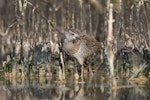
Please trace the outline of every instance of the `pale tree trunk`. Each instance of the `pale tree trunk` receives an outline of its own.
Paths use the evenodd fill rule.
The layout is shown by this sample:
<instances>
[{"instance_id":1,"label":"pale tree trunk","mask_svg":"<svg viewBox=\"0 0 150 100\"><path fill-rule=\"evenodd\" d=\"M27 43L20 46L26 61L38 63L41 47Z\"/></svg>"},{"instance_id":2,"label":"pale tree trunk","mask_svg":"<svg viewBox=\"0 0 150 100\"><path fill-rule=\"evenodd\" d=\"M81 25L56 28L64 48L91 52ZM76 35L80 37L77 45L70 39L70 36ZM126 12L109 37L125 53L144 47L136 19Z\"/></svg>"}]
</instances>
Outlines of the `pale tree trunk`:
<instances>
[{"instance_id":1,"label":"pale tree trunk","mask_svg":"<svg viewBox=\"0 0 150 100\"><path fill-rule=\"evenodd\" d=\"M114 60L113 45L114 38L113 33L113 21L114 23L113 14L113 4L110 4L109 13L108 27L108 31L107 44L107 54L108 52L107 56L109 64L110 69L110 73L111 77L114 77Z\"/></svg>"}]
</instances>

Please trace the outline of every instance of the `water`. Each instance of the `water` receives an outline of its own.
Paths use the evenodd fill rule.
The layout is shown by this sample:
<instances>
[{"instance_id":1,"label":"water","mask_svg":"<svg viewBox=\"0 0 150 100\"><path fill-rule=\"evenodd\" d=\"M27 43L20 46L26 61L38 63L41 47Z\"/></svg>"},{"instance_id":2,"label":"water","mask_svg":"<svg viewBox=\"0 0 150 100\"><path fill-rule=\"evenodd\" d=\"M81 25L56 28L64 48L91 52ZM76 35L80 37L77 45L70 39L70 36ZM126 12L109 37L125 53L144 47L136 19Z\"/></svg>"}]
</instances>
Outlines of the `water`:
<instances>
[{"instance_id":1,"label":"water","mask_svg":"<svg viewBox=\"0 0 150 100\"><path fill-rule=\"evenodd\" d=\"M149 81L148 81L144 83L135 83L131 81L127 81L126 79L120 78L122 79L117 79L117 88L114 88L114 86L112 86L112 82L103 75L101 75L97 74L92 77L86 77L85 75L85 83L75 83L72 75L67 75L66 83L58 81L55 75L52 77L43 77L35 78L35 77L28 79L19 79L21 78L13 79L1 79L0 84L0 94L1 100L149 100L150 98L150 86Z\"/></svg>"},{"instance_id":2,"label":"water","mask_svg":"<svg viewBox=\"0 0 150 100\"><path fill-rule=\"evenodd\" d=\"M2 62L9 62L8 56L9 54L13 55L12 59L15 59L17 63L21 60L24 60L25 64L28 65L30 60L34 62L30 63L37 64L42 61L45 63L49 63L53 56L49 54L50 48L52 53L56 54L59 47L57 49L56 46L59 39L60 41L59 35L55 36L57 32L55 32L56 28L64 29L67 27L73 27L81 30L83 29L95 36L99 40L104 42L106 39L107 27L104 23L109 22L105 19L109 16L106 16L108 12L104 12L107 8L107 0L88 0L94 3L88 4L91 2L84 2L87 0L71 0L73 1L65 0L28 0L28 5L25 4L24 0L19 0L15 2L12 0L0 0L0 45L2 49L0 51L0 65L5 64ZM116 79L117 85L116 87L112 85L112 81L105 75L98 73L92 77L85 76L85 83L75 83L74 80L73 74L69 75L66 75L66 82L59 82L55 74L53 77L31 77L26 79L20 78L12 79L14 78L0 78L0 100L150 100L150 84L149 80L145 82L146 81L136 82L126 80L128 79L120 78ZM141 4L141 0L137 0L137 2L131 2L131 0L122 0L122 3L117 2L114 5L114 16L115 20L114 27L114 35L118 45L118 47L113 46L118 49L124 45L131 48L136 47L139 51L143 49L143 47L147 47L147 43L149 39L148 30L150 29L147 23L149 21L150 7L148 0ZM135 56L132 51L133 57L133 62L138 62L135 66L139 65L140 60L136 59L137 57L142 58L141 55ZM56 27L53 27L47 23L48 20L52 21ZM44 49L46 44L51 47L48 49ZM22 50L20 41L23 41L23 50ZM35 65L33 69L38 69ZM25 8L21 8L23 4ZM24 58L20 58L22 54ZM22 16L23 12L26 15ZM35 51L39 49L41 51ZM11 68L11 65L7 66Z\"/></svg>"}]
</instances>

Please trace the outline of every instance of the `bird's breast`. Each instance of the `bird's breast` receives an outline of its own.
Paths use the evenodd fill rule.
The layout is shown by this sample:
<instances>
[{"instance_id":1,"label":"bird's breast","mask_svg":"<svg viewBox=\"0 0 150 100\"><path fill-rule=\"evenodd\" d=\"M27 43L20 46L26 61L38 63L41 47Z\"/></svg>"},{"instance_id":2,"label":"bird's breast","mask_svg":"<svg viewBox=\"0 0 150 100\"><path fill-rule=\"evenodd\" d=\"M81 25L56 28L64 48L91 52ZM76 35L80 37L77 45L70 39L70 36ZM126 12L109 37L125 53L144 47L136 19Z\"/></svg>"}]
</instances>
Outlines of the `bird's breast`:
<instances>
[{"instance_id":1,"label":"bird's breast","mask_svg":"<svg viewBox=\"0 0 150 100\"><path fill-rule=\"evenodd\" d=\"M64 51L70 55L73 55L78 52L78 51L80 47L80 43L79 42L69 41L65 40L67 41L64 41L63 46Z\"/></svg>"}]
</instances>

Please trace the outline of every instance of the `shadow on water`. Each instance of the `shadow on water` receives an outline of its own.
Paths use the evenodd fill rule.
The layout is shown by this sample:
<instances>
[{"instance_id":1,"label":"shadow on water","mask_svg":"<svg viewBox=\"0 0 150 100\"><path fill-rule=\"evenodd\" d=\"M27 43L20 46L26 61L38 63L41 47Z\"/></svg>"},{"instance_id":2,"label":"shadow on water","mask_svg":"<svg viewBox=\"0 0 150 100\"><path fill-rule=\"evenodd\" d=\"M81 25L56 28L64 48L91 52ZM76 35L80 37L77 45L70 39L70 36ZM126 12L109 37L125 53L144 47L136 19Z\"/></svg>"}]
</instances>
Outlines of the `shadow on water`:
<instances>
[{"instance_id":1,"label":"shadow on water","mask_svg":"<svg viewBox=\"0 0 150 100\"><path fill-rule=\"evenodd\" d=\"M121 79L117 80L117 83L120 88L113 88L112 86L112 82L103 75L97 74L96 73L93 77L85 76L87 82L83 83L75 83L74 80L73 76L69 75L66 76L69 76L66 83L62 83L58 82L56 76L50 77L44 77L25 79L21 79L17 78L16 80L10 79L12 80L2 79L0 81L0 94L1 100L50 100L149 100L150 98L150 94L149 96L150 90L150 86L149 82L143 83L136 83L130 82L125 79Z\"/></svg>"}]
</instances>

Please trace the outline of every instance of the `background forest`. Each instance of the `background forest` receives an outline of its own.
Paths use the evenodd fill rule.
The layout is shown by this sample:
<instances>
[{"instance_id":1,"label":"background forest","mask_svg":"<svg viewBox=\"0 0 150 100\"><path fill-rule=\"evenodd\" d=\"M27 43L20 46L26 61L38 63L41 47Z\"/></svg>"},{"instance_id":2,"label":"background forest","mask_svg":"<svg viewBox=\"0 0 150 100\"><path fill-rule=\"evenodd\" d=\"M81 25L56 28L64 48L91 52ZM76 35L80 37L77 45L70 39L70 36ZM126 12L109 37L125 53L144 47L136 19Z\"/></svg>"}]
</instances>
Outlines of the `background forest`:
<instances>
[{"instance_id":1,"label":"background forest","mask_svg":"<svg viewBox=\"0 0 150 100\"><path fill-rule=\"evenodd\" d=\"M62 66L60 59L60 53L63 52L63 56L67 71L72 72L74 69L73 65L75 61L74 58L69 58L61 49L62 45L62 41L64 38L64 36L60 34L63 33L65 29L73 28L87 33L92 35L99 41L103 44L103 47L97 55L94 55L94 60L92 63L94 67L99 69L104 68L108 74L109 73L108 69L107 52L106 47L107 49L108 24L109 10L110 1L113 5L113 16L114 20L113 27L113 50L115 57L114 63L115 71L115 75L121 72L122 76L124 74L131 77L129 78L134 78L142 74L143 75L148 76L150 67L149 65L150 55L150 2L149 0L0 0L0 59L1 73L5 72L5 76L9 77L16 76L16 72L24 76L31 73L36 74L44 75L48 72L52 71L53 73Z\"/></svg>"}]
</instances>

